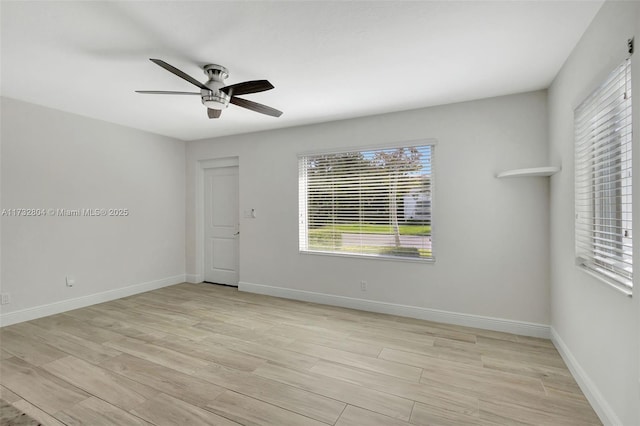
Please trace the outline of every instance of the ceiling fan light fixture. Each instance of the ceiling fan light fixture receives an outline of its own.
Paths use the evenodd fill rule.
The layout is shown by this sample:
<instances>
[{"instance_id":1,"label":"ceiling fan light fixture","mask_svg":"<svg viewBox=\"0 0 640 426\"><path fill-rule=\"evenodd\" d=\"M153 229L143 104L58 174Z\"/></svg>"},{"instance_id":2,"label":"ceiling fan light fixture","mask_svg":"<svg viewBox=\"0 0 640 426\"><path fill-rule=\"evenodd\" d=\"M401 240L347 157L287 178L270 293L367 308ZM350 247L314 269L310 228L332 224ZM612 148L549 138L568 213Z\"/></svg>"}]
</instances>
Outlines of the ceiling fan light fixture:
<instances>
[{"instance_id":1,"label":"ceiling fan light fixture","mask_svg":"<svg viewBox=\"0 0 640 426\"><path fill-rule=\"evenodd\" d=\"M207 108L221 110L227 108L231 97L223 92L219 91L212 93L206 95L202 95L202 102Z\"/></svg>"}]
</instances>

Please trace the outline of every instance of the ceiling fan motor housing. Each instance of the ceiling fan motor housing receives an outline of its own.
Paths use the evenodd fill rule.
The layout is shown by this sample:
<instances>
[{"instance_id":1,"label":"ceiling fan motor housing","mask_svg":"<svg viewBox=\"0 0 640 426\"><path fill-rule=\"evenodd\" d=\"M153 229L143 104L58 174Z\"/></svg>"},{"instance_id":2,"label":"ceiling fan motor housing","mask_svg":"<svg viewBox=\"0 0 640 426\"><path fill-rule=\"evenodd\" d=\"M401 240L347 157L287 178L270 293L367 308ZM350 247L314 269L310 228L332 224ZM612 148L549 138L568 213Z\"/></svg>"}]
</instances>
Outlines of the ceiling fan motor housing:
<instances>
[{"instance_id":1,"label":"ceiling fan motor housing","mask_svg":"<svg viewBox=\"0 0 640 426\"><path fill-rule=\"evenodd\" d=\"M204 71L209 79L204 84L209 90L201 89L201 95L202 102L207 108L221 110L227 108L229 104L231 96L226 93L221 91L220 89L225 86L224 80L228 77L229 74L227 69L222 66L214 64L209 64L204 66Z\"/></svg>"}]
</instances>

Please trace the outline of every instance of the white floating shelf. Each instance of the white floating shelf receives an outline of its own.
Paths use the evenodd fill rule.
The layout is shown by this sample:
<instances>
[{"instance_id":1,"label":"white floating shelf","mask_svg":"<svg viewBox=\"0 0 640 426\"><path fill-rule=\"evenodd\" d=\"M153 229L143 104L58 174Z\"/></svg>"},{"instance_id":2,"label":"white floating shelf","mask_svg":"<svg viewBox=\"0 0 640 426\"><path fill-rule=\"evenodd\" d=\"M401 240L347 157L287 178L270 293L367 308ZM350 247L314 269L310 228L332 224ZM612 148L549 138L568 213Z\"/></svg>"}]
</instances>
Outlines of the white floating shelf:
<instances>
[{"instance_id":1,"label":"white floating shelf","mask_svg":"<svg viewBox=\"0 0 640 426\"><path fill-rule=\"evenodd\" d=\"M540 167L519 169L509 170L501 172L496 175L497 178L514 177L520 177L543 176L550 176L560 171L561 169L560 167L550 166L545 167Z\"/></svg>"}]
</instances>

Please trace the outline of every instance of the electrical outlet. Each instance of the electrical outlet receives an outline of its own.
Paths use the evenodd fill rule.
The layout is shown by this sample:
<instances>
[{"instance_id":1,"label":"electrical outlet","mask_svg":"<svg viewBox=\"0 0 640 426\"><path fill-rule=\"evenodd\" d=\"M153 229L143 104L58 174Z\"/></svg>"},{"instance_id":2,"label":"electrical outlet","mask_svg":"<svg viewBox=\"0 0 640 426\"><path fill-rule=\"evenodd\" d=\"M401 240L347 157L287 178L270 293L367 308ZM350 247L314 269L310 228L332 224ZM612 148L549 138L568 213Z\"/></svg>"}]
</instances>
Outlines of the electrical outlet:
<instances>
[{"instance_id":1,"label":"electrical outlet","mask_svg":"<svg viewBox=\"0 0 640 426\"><path fill-rule=\"evenodd\" d=\"M11 301L10 294L8 293L2 293L1 296L1 300L0 304L5 305L5 304L9 304Z\"/></svg>"},{"instance_id":2,"label":"electrical outlet","mask_svg":"<svg viewBox=\"0 0 640 426\"><path fill-rule=\"evenodd\" d=\"M73 287L75 284L75 277L70 275L66 276L66 286L69 287Z\"/></svg>"},{"instance_id":3,"label":"electrical outlet","mask_svg":"<svg viewBox=\"0 0 640 426\"><path fill-rule=\"evenodd\" d=\"M367 291L367 282L363 280L361 281L360 282L361 291Z\"/></svg>"}]
</instances>

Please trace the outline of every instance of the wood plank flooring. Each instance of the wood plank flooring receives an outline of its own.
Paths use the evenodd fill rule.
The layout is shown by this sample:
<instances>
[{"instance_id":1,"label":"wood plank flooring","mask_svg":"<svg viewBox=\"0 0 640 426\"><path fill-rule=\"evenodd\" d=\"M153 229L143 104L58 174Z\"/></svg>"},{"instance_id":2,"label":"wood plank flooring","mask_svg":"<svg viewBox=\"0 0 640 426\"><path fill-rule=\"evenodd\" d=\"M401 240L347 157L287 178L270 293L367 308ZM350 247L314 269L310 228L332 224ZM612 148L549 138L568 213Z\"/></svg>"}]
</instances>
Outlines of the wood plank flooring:
<instances>
[{"instance_id":1,"label":"wood plank flooring","mask_svg":"<svg viewBox=\"0 0 640 426\"><path fill-rule=\"evenodd\" d=\"M32 419L45 425L327 425L350 426L438 425L588 425L601 424L550 341L540 339L256 295L221 286L185 283L0 329L0 391L2 419Z\"/></svg>"}]
</instances>

